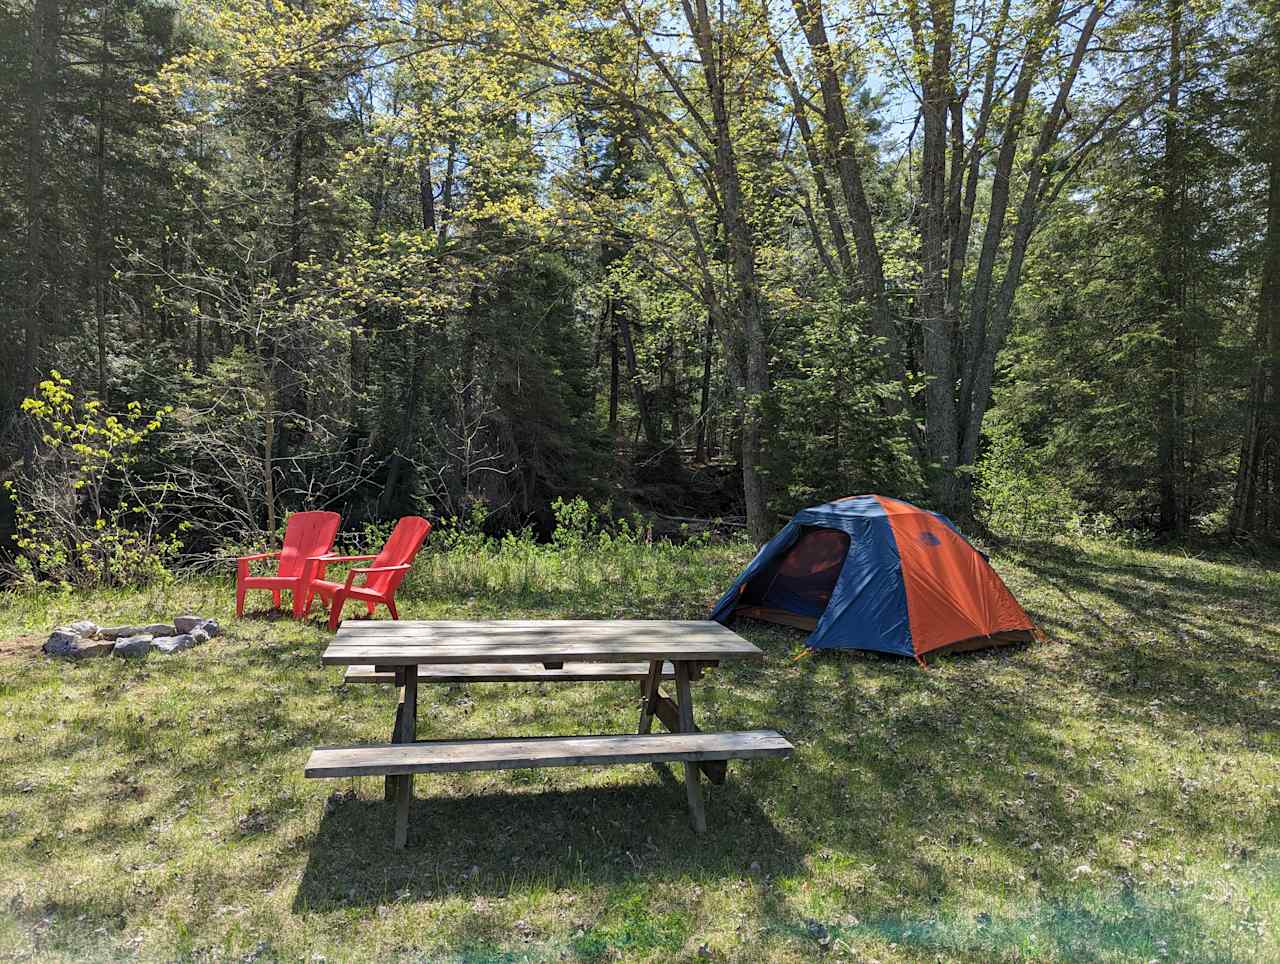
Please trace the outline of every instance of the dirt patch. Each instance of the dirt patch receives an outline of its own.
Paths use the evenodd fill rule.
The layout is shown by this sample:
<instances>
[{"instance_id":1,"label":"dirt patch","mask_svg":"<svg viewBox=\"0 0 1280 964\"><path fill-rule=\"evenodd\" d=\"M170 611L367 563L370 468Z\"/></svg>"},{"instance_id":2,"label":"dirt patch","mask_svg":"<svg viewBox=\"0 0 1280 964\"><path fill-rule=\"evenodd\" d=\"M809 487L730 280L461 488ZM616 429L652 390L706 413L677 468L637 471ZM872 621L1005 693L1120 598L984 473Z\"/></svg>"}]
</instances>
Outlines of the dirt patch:
<instances>
[{"instance_id":1,"label":"dirt patch","mask_svg":"<svg viewBox=\"0 0 1280 964\"><path fill-rule=\"evenodd\" d=\"M14 638L6 639L0 639L0 659L6 659L26 657L33 657L39 654L44 641L44 637L29 635L23 635Z\"/></svg>"}]
</instances>

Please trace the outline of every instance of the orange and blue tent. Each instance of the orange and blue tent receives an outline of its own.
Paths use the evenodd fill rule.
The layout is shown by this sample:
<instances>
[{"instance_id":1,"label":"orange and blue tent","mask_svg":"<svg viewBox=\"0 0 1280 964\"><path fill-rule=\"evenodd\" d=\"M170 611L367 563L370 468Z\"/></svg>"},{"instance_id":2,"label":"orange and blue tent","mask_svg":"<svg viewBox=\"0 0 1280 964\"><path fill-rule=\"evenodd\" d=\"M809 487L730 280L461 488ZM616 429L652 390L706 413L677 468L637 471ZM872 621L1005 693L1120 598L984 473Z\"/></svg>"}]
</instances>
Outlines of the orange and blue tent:
<instances>
[{"instance_id":1,"label":"orange and blue tent","mask_svg":"<svg viewBox=\"0 0 1280 964\"><path fill-rule=\"evenodd\" d=\"M910 656L924 663L925 655L997 646L1033 639L1034 624L987 560L945 516L892 498L862 494L802 510L760 551L718 602L709 618L726 624L739 615L809 630L807 646L817 649L858 649Z\"/></svg>"}]
</instances>

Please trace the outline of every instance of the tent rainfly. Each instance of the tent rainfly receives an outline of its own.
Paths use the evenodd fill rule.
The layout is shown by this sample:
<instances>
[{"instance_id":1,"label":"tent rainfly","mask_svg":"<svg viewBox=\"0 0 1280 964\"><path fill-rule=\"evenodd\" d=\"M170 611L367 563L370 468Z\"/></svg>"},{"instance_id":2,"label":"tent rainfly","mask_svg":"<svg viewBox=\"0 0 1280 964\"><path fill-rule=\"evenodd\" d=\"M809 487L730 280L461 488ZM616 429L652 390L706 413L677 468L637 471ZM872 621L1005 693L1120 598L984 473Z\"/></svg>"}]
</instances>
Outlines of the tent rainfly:
<instances>
[{"instance_id":1,"label":"tent rainfly","mask_svg":"<svg viewBox=\"0 0 1280 964\"><path fill-rule=\"evenodd\" d=\"M915 657L922 665L927 654L970 650L1032 640L1033 623L983 555L968 542L948 518L898 500L862 494L800 511L755 557L716 605L709 618L725 624L740 615L809 630L808 647L819 649L860 649Z\"/></svg>"}]
</instances>

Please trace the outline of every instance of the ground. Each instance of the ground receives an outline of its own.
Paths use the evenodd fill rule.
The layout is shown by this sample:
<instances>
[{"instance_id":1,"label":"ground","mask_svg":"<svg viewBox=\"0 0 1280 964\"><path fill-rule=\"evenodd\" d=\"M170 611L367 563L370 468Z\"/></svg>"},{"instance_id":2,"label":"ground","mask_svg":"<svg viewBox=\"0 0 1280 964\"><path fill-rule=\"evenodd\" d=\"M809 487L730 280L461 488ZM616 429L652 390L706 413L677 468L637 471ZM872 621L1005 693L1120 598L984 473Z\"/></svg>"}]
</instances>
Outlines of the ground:
<instances>
[{"instance_id":1,"label":"ground","mask_svg":"<svg viewBox=\"0 0 1280 964\"><path fill-rule=\"evenodd\" d=\"M1280 960L1280 573L1253 562L1089 544L1005 547L992 560L1049 638L1039 644L942 660L927 671L906 660L851 654L803 655L801 634L749 624L741 631L767 652L763 665L722 666L699 685L697 709L704 728L777 727L797 745L793 759L732 763L728 784L708 792L708 834L699 840L688 830L681 775L653 766L420 776L408 850L391 849L391 815L377 780L305 781L301 766L313 745L386 739L391 711L386 688L341 686L341 671L318 664L328 634L317 617L304 626L262 612L232 619L230 578L208 576L132 592L17 594L0 601L0 958L39 959L544 961L549 960L931 961L1052 960ZM638 543L455 547L424 556L402 594L404 617L699 617L750 553L743 546L652 547ZM420 734L627 732L637 715L635 685L488 685L424 690ZM228 635L180 656L59 662L40 657L37 646L51 625L84 615L102 622L150 621L181 610L218 616Z\"/></svg>"}]
</instances>

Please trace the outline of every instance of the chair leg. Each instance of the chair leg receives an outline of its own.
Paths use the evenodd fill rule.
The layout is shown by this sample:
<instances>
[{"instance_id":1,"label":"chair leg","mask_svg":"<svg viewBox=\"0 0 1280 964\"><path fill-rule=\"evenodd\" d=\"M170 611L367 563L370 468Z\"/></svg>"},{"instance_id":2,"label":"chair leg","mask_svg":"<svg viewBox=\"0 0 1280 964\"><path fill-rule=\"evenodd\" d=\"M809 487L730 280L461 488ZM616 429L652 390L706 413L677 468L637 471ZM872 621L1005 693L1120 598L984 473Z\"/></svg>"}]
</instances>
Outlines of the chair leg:
<instances>
[{"instance_id":1,"label":"chair leg","mask_svg":"<svg viewBox=\"0 0 1280 964\"><path fill-rule=\"evenodd\" d=\"M274 608L279 611L282 607L281 594L280 590L272 590L273 602Z\"/></svg>"},{"instance_id":2,"label":"chair leg","mask_svg":"<svg viewBox=\"0 0 1280 964\"><path fill-rule=\"evenodd\" d=\"M334 593L330 608L329 627L331 631L336 631L340 622L342 610L346 599L345 593L339 590Z\"/></svg>"},{"instance_id":3,"label":"chair leg","mask_svg":"<svg viewBox=\"0 0 1280 964\"><path fill-rule=\"evenodd\" d=\"M371 617L374 613L376 607L376 603L366 602L367 614Z\"/></svg>"},{"instance_id":4,"label":"chair leg","mask_svg":"<svg viewBox=\"0 0 1280 964\"><path fill-rule=\"evenodd\" d=\"M245 597L247 590L238 580L236 590L236 617L243 617Z\"/></svg>"},{"instance_id":5,"label":"chair leg","mask_svg":"<svg viewBox=\"0 0 1280 964\"><path fill-rule=\"evenodd\" d=\"M304 599L302 590L298 587L291 591L292 611L293 618L297 620L302 620L305 615L303 604Z\"/></svg>"},{"instance_id":6,"label":"chair leg","mask_svg":"<svg viewBox=\"0 0 1280 964\"><path fill-rule=\"evenodd\" d=\"M394 600L394 599L389 598L386 603L390 612L391 616L393 620L399 620L398 613Z\"/></svg>"}]
</instances>

